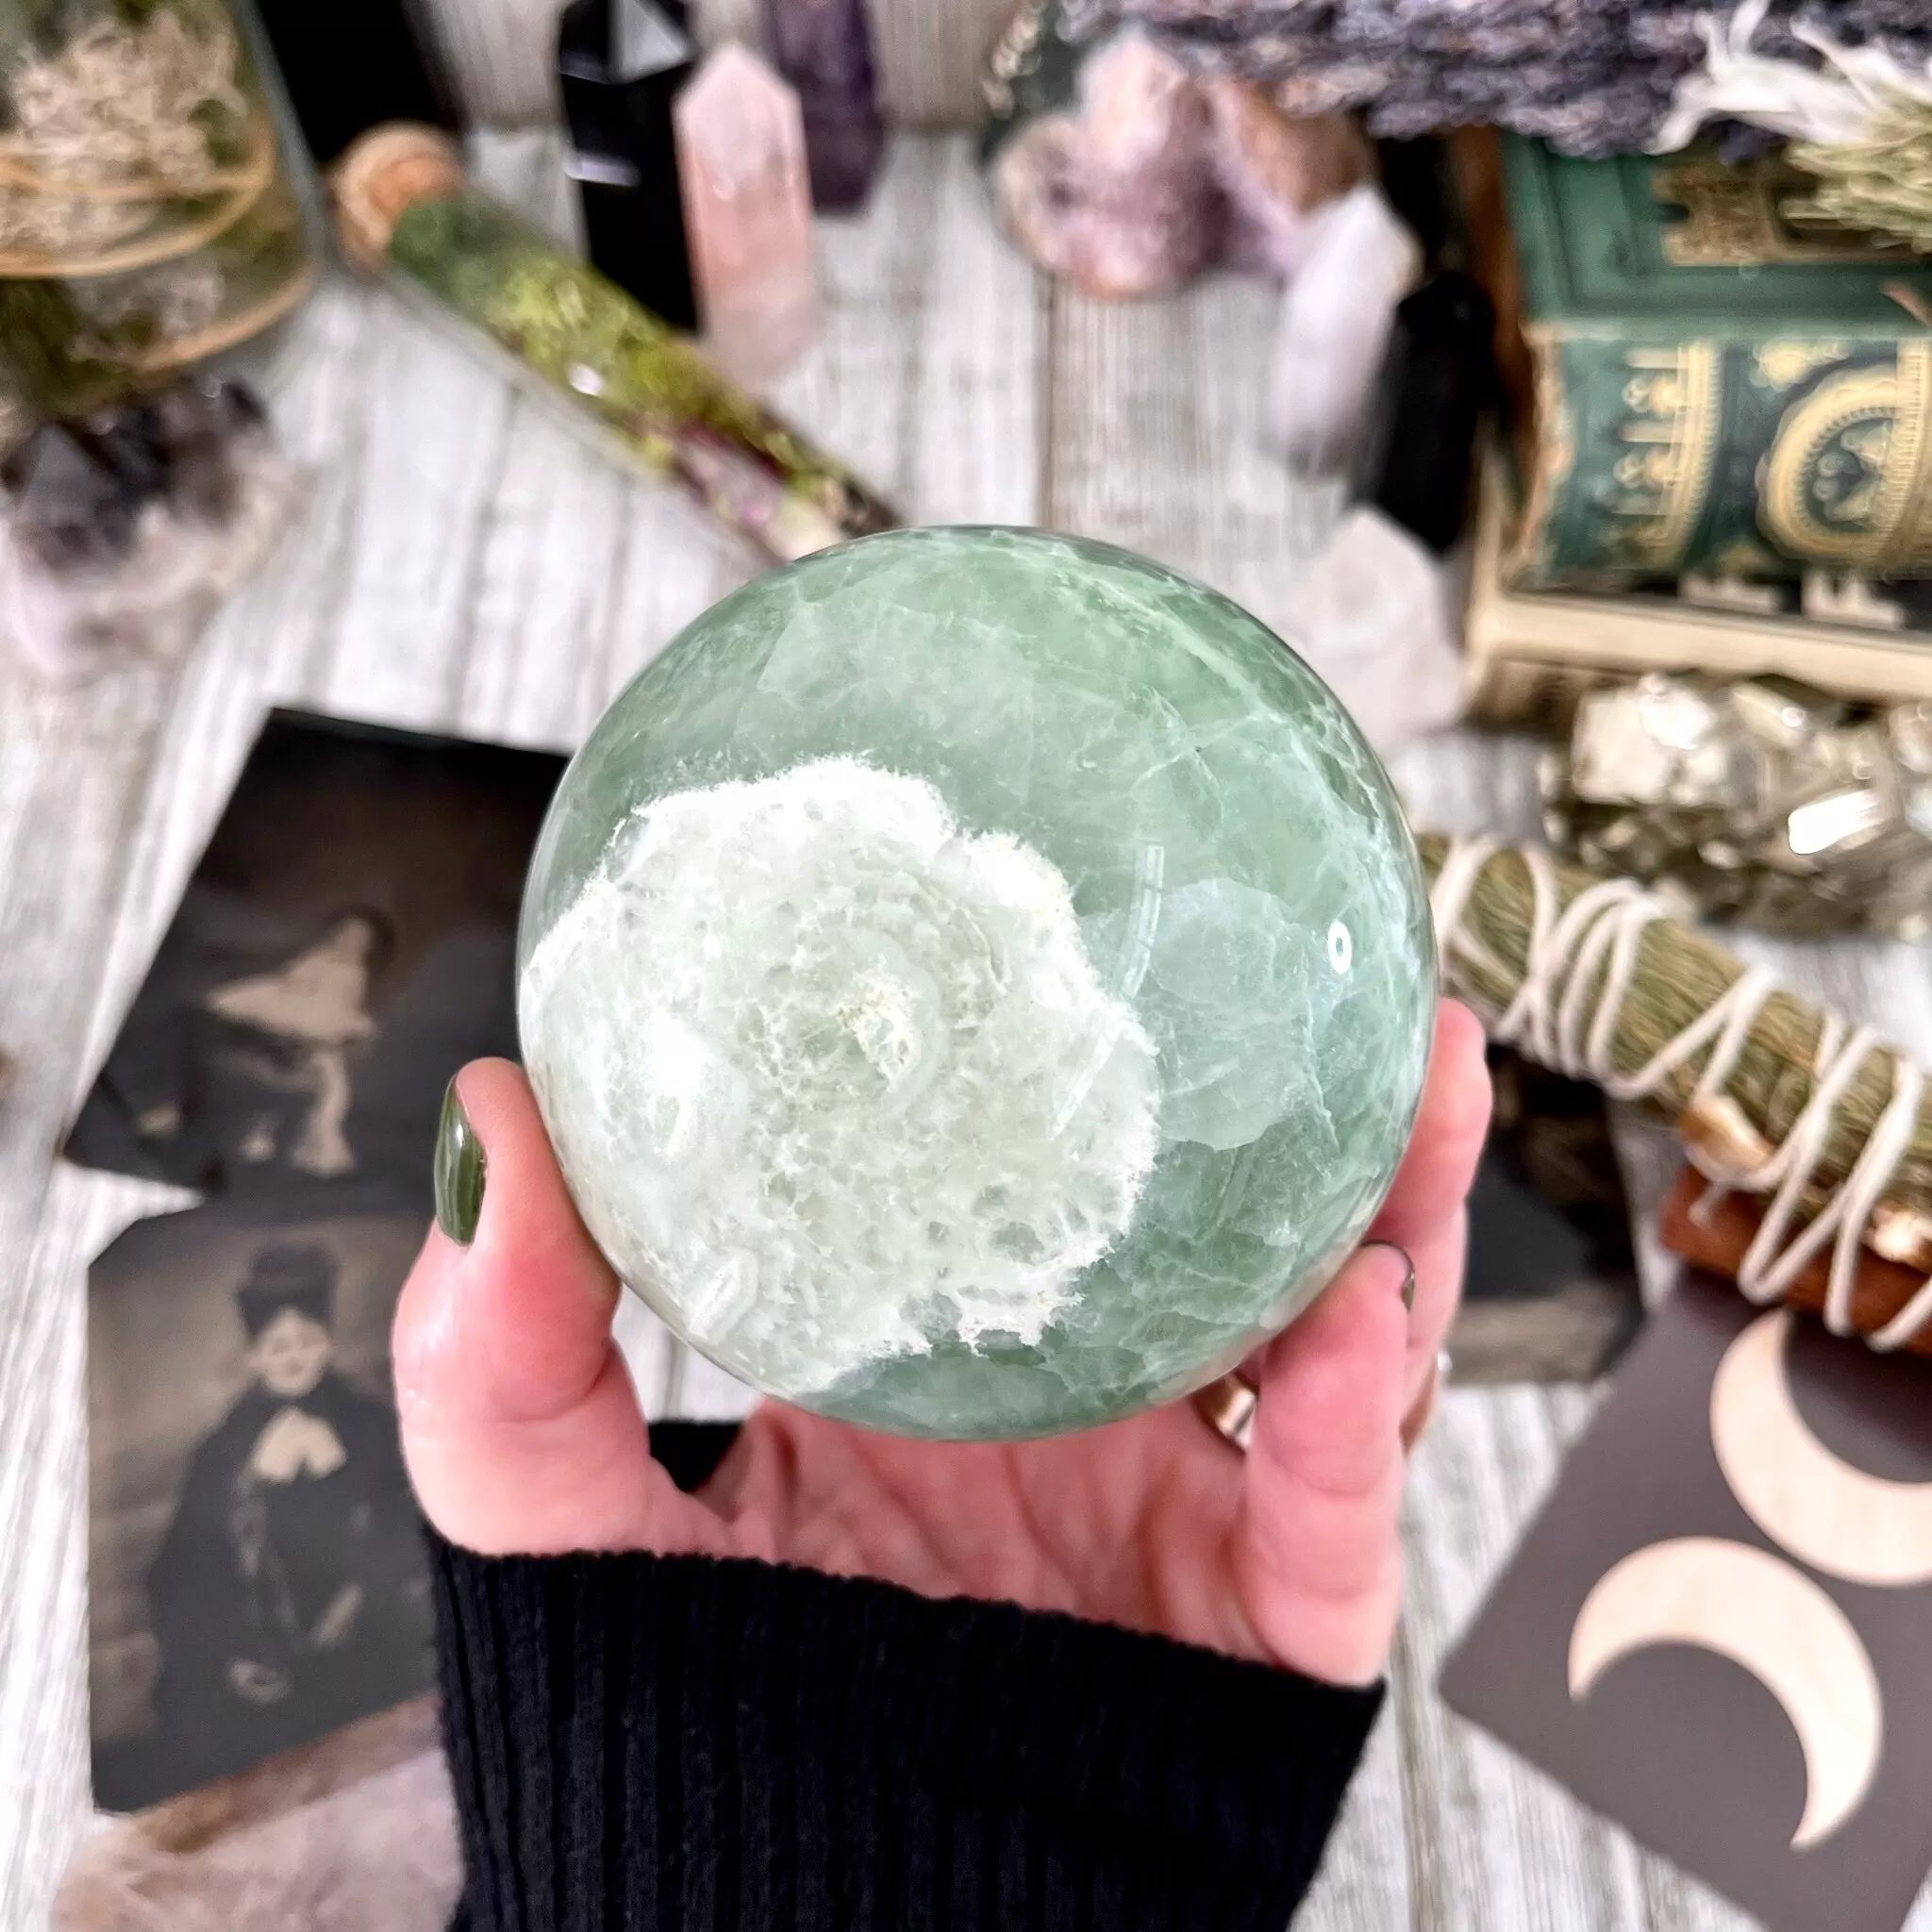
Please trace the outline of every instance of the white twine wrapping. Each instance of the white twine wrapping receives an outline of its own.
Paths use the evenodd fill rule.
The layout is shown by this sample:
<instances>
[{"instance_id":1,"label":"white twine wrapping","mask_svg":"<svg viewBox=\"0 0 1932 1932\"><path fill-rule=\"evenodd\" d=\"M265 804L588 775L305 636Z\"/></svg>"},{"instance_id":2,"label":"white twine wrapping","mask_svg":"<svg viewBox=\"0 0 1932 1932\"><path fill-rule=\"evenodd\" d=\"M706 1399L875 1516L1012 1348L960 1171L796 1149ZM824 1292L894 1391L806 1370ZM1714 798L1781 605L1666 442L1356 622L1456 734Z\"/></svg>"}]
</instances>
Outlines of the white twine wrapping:
<instances>
[{"instance_id":1,"label":"white twine wrapping","mask_svg":"<svg viewBox=\"0 0 1932 1932\"><path fill-rule=\"evenodd\" d=\"M1647 1098L1695 1054L1710 1046L1692 1098L1709 1100L1721 1095L1775 980L1763 967L1748 967L1716 1002L1631 1074L1618 1073L1611 1053L1646 926L1674 916L1667 901L1630 879L1608 879L1588 886L1564 908L1551 856L1532 846L1519 851L1532 885L1532 915L1524 968L1516 995L1489 1024L1490 1036L1572 1077L1590 1079L1619 1100ZM1785 1240L1826 1147L1837 1105L1878 1043L1872 1032L1825 1014L1814 1058L1812 1092L1772 1157L1751 1171L1737 1170L1693 1149L1690 1156L1713 1183L1707 1205L1739 1190L1773 1196L1738 1272L1739 1287L1756 1303L1780 1300L1828 1239L1833 1248L1824 1319L1833 1333L1850 1334L1853 1290L1866 1229L1911 1141L1925 1082L1908 1057L1893 1052L1892 1093L1851 1168L1819 1213ZM1430 896L1444 975L1459 991L1458 963L1507 980L1514 974L1464 923L1479 874L1501 847L1488 839L1452 838ZM1932 1280L1928 1280L1889 1324L1865 1339L1875 1351L1894 1351L1932 1324Z\"/></svg>"}]
</instances>

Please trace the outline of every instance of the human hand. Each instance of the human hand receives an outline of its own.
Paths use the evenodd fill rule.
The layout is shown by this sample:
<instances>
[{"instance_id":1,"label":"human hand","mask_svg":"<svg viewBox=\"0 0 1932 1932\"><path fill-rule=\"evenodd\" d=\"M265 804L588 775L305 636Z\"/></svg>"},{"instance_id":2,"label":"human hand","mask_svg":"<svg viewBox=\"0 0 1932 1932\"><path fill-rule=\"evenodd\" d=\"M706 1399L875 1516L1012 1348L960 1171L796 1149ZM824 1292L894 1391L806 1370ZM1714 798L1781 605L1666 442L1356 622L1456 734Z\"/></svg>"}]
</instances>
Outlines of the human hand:
<instances>
[{"instance_id":1,"label":"human hand","mask_svg":"<svg viewBox=\"0 0 1932 1932\"><path fill-rule=\"evenodd\" d=\"M1442 1007L1426 1090L1410 1148L1369 1238L1314 1306L1248 1364L1261 1392L1248 1454L1239 1454L1186 1401L1084 1433L1010 1444L952 1444L891 1439L768 1401L754 1410L723 1464L696 1495L682 1494L649 1455L645 1423L609 1327L620 1287L574 1212L523 1074L506 1061L473 1062L457 1078L461 1107L487 1158L487 1187L469 1247L433 1227L400 1299L393 1349L404 1449L425 1513L448 1540L486 1555L632 1549L754 1558L894 1582L929 1595L1005 1599L1166 1636L1340 1683L1366 1682L1380 1673L1393 1631L1400 1580L1396 1521L1404 1462L1403 1426L1432 1396L1437 1357L1461 1287L1467 1191L1488 1121L1489 1089L1480 1026L1464 1008ZM1413 1307L1401 1298L1413 1260Z\"/></svg>"}]
</instances>

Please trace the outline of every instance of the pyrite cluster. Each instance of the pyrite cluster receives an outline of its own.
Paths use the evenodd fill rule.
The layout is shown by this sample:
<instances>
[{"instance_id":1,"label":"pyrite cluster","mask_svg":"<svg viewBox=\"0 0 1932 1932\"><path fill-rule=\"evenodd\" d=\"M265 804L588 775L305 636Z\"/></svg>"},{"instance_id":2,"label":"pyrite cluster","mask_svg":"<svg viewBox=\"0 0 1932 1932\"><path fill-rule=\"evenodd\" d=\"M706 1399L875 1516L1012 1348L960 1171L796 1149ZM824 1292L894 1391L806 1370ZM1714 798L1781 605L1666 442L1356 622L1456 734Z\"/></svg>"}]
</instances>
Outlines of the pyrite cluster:
<instances>
[{"instance_id":1,"label":"pyrite cluster","mask_svg":"<svg viewBox=\"0 0 1932 1932\"><path fill-rule=\"evenodd\" d=\"M1566 750L1546 754L1541 774L1547 834L1587 864L1668 884L1684 891L1703 914L1802 935L1862 928L1915 939L1932 929L1932 703L1863 708L1781 677L1724 681L1695 674L1654 674L1583 700Z\"/></svg>"}]
</instances>

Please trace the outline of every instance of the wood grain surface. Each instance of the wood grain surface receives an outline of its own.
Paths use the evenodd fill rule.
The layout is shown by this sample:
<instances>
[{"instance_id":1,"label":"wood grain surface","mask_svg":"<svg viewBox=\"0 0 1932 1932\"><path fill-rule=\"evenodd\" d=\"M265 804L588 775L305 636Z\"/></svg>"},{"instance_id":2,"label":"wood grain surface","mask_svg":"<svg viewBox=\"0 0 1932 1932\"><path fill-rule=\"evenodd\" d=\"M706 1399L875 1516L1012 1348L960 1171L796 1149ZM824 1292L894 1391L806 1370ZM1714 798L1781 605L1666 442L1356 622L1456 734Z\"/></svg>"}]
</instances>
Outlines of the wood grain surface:
<instances>
[{"instance_id":1,"label":"wood grain surface","mask_svg":"<svg viewBox=\"0 0 1932 1932\"><path fill-rule=\"evenodd\" d=\"M277 702L523 744L572 747L623 680L754 562L674 495L624 475L391 295L333 278L297 320L268 377L278 424L308 473L304 505L275 557L229 604L184 666L131 672L70 694L37 689L0 653L0 1046L19 1059L22 1078L0 1115L0 1928L35 1932L86 1818L83 1317L86 1262L129 1220L186 1200L163 1188L59 1169L51 1151L120 1021L267 707ZM868 215L822 228L824 334L774 398L917 520L1032 520L1142 548L1235 595L1293 636L1298 563L1336 510L1332 494L1298 489L1255 444L1274 301L1266 288L1218 278L1166 305L1108 308L1045 286L991 232L965 139L900 139ZM1391 1701L1300 1927L1478 1932L1722 1932L1749 1923L1443 1709L1431 1680L1591 1411L1589 1391L1452 1390L1418 1455L1405 1521L1409 1589ZM1744 942L1799 984L1932 1058L1932 979L1924 952L1880 941L1804 947ZM1525 836L1535 831L1532 746L1453 734L1407 756L1397 774L1421 820ZM623 1334L655 1412L738 1413L743 1391L679 1348L634 1304ZM491 138L479 154L500 189L562 221L553 144L543 137ZM1637 1194L1655 1201L1669 1178L1668 1154L1630 1128ZM1911 1923L1932 1932L1932 1896Z\"/></svg>"},{"instance_id":2,"label":"wood grain surface","mask_svg":"<svg viewBox=\"0 0 1932 1932\"><path fill-rule=\"evenodd\" d=\"M986 54L1014 8L1015 0L872 0L871 15L880 98L888 113L903 126L960 128L976 125L983 109L978 79ZM481 125L512 127L548 125L558 118L553 75L555 25L560 0L423 0L466 110ZM761 37L763 0L692 0L691 14L696 36L707 44L736 37L757 43Z\"/></svg>"}]
</instances>

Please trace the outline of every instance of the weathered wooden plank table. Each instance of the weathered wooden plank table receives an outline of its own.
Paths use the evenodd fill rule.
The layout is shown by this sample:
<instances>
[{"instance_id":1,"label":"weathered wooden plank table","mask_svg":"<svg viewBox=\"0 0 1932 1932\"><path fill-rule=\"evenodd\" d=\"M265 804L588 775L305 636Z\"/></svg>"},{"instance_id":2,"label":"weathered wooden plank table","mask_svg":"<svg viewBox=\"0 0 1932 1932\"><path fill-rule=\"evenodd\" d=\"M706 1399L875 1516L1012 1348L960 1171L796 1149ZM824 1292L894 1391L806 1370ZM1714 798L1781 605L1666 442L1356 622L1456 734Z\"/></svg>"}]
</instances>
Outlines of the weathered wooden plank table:
<instances>
[{"instance_id":1,"label":"weathered wooden plank table","mask_svg":"<svg viewBox=\"0 0 1932 1932\"><path fill-rule=\"evenodd\" d=\"M86 1819L84 1276L88 1259L134 1217L184 1204L171 1190L61 1169L51 1152L126 1008L267 707L278 703L527 745L573 747L611 693L688 619L750 572L754 561L666 491L623 474L391 294L330 279L277 352L269 385L285 439L311 474L296 527L181 668L135 671L60 695L0 667L0 1042L21 1061L21 1082L0 1111L0 1929L41 1927L68 1849ZM1273 300L1265 287L1222 278L1159 306L1099 307L1041 281L991 231L964 139L905 138L865 218L824 226L823 338L775 398L918 521L1037 522L1132 545L1208 580L1293 635L1298 565L1335 512L1334 497L1297 488L1255 442ZM1394 1693L1302 1923L1313 1932L1405 1926L1507 1932L1718 1932L1748 1922L1442 1708L1432 1689L1436 1670L1590 1415L1589 1391L1454 1391L1416 1459L1405 1524L1410 1594L1393 1666ZM1453 734L1405 758L1397 773L1420 821L1528 835L1535 824L1530 752ZM1794 979L1932 1058L1932 975L1921 950L1841 941L1825 948L1757 948ZM655 1331L638 1310L625 1336L653 1412L735 1413L743 1393ZM556 214L555 151L541 137L496 138L480 158L500 189ZM1932 1892L1911 1923L1932 1932Z\"/></svg>"}]
</instances>

